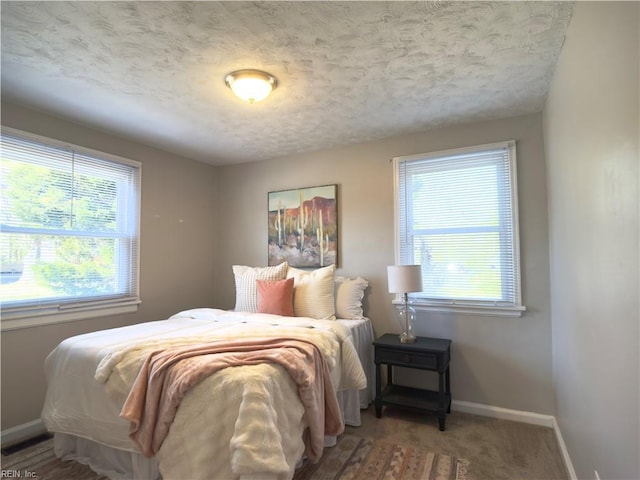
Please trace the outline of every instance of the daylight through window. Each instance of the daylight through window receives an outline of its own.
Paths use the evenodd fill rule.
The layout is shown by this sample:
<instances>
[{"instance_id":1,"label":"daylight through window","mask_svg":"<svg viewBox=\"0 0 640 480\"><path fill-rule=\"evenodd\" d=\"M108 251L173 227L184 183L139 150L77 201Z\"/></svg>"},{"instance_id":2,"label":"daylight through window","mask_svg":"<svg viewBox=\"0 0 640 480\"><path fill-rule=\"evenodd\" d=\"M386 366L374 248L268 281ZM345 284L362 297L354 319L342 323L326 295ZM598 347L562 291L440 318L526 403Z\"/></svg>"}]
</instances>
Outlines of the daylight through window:
<instances>
[{"instance_id":1,"label":"daylight through window","mask_svg":"<svg viewBox=\"0 0 640 480\"><path fill-rule=\"evenodd\" d=\"M138 233L140 166L135 162L29 135L3 128L1 143L0 215L1 293L3 317L41 315L77 309L99 309L138 303Z\"/></svg>"},{"instance_id":2,"label":"daylight through window","mask_svg":"<svg viewBox=\"0 0 640 480\"><path fill-rule=\"evenodd\" d=\"M520 286L520 264L519 257L515 141L503 143L393 159L396 181L396 226L397 264L422 264L423 292L412 295L415 304L436 308L469 310L474 312L518 316L522 310Z\"/></svg>"}]
</instances>

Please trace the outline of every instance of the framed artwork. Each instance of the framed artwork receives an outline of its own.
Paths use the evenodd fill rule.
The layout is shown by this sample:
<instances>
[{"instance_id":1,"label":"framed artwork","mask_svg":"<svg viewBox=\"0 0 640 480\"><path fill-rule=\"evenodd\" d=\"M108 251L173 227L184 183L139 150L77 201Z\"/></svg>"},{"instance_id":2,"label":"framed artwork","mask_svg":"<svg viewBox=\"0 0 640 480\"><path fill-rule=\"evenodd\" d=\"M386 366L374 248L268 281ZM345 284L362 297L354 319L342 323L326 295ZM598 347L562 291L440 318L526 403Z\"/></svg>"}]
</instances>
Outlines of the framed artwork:
<instances>
[{"instance_id":1,"label":"framed artwork","mask_svg":"<svg viewBox=\"0 0 640 480\"><path fill-rule=\"evenodd\" d=\"M337 263L337 184L271 192L268 193L268 265L272 266L287 261L290 266L302 268L306 267L315 268Z\"/></svg>"}]
</instances>

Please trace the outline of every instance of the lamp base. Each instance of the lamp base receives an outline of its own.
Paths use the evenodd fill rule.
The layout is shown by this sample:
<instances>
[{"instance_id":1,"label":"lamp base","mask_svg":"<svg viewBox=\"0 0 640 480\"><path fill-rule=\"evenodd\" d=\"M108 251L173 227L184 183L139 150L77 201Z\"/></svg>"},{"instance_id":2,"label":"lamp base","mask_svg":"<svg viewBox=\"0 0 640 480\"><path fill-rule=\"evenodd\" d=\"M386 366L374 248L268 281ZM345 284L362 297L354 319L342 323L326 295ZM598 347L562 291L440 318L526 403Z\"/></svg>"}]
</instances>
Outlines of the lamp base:
<instances>
[{"instance_id":1,"label":"lamp base","mask_svg":"<svg viewBox=\"0 0 640 480\"><path fill-rule=\"evenodd\" d=\"M415 343L416 341L416 337L410 333L406 332L403 332L399 337L401 343Z\"/></svg>"}]
</instances>

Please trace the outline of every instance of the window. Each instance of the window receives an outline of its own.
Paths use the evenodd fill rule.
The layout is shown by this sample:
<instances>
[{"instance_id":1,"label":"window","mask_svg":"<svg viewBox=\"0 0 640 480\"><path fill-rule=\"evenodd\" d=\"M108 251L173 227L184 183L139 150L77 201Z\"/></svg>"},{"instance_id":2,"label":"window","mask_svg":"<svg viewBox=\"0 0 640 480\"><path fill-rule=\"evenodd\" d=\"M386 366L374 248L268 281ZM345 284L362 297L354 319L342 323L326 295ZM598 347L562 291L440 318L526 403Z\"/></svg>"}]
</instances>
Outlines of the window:
<instances>
[{"instance_id":1,"label":"window","mask_svg":"<svg viewBox=\"0 0 640 480\"><path fill-rule=\"evenodd\" d=\"M423 291L411 295L414 306L446 311L453 310L470 313L512 316L520 316L524 308L521 303L515 145L514 141L394 159L396 212L396 263L401 264L422 264Z\"/></svg>"},{"instance_id":2,"label":"window","mask_svg":"<svg viewBox=\"0 0 640 480\"><path fill-rule=\"evenodd\" d=\"M138 303L138 250L140 175L140 165L136 162L4 128L1 139L0 200L0 231L2 328L6 329L134 311Z\"/></svg>"}]
</instances>

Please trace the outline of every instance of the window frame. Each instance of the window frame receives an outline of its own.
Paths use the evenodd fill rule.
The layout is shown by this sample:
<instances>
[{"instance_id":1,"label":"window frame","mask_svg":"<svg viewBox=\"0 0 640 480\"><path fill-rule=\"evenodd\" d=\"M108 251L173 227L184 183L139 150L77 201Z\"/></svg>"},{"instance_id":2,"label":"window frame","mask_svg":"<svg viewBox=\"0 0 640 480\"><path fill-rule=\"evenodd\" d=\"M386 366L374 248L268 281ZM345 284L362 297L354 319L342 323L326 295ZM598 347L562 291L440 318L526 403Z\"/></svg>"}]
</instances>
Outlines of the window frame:
<instances>
[{"instance_id":1,"label":"window frame","mask_svg":"<svg viewBox=\"0 0 640 480\"><path fill-rule=\"evenodd\" d=\"M443 299L427 298L423 295L417 294L409 294L412 306L417 310L424 310L434 312L455 313L504 317L521 317L526 308L522 302L521 258L520 251L517 175L516 144L515 140L500 142L397 157L392 159L394 174L394 230L395 260L396 264L401 264L406 262L401 253L402 237L407 235L402 230L402 224L406 223L402 217L400 196L400 165L407 162L420 161L469 154L474 154L484 151L507 148L510 172L509 177L511 194L510 199L512 226L513 276L515 287L513 304L507 304L500 302L477 300ZM398 294L393 302L395 306L403 304L403 298Z\"/></svg>"},{"instance_id":2,"label":"window frame","mask_svg":"<svg viewBox=\"0 0 640 480\"><path fill-rule=\"evenodd\" d=\"M131 261L125 266L133 277L131 281L131 292L123 295L97 296L86 299L81 298L57 300L26 301L18 305L4 306L0 300L0 330L5 331L76 321L105 316L112 316L136 312L140 303L140 234L142 167L141 162L62 141L8 127L1 126L2 136L12 136L28 142L32 141L56 149L71 151L77 154L131 167L136 170L137 180L132 193L136 203L133 211L135 238L131 253ZM13 231L13 227L4 231ZM14 230L21 230L18 226Z\"/></svg>"}]
</instances>

